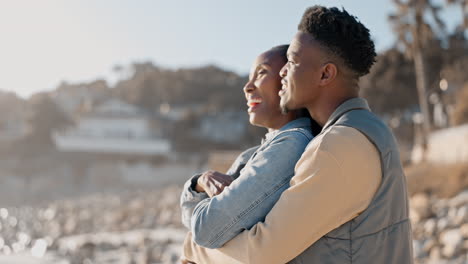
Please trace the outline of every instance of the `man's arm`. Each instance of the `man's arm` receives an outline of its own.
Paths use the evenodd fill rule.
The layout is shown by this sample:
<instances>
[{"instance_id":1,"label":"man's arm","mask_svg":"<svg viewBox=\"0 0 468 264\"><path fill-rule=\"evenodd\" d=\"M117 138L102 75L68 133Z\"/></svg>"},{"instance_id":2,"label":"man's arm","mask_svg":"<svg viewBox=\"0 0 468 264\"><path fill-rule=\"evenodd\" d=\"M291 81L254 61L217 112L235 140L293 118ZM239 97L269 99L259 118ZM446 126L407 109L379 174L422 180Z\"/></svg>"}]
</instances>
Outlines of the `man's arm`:
<instances>
[{"instance_id":1,"label":"man's arm","mask_svg":"<svg viewBox=\"0 0 468 264\"><path fill-rule=\"evenodd\" d=\"M215 250L203 248L194 243L190 237L185 241L184 252L187 258L198 263L286 263L298 255L327 233L355 217L361 212L366 209L380 185L381 179L380 159L376 149L361 133L354 129L346 127L334 128L333 133L323 134L313 140L296 166L296 174L291 180L291 187L286 190L267 216L264 223L259 223L249 230L243 232L219 249Z\"/></svg>"},{"instance_id":2,"label":"man's arm","mask_svg":"<svg viewBox=\"0 0 468 264\"><path fill-rule=\"evenodd\" d=\"M310 139L303 132L289 131L278 135L270 144L256 154L243 169L238 179L236 180L219 195L202 201L194 208L191 224L191 229L195 241L200 245L211 248L218 248L234 237L243 230L251 228L257 221L262 221L284 190L288 187L289 181L294 172L294 166Z\"/></svg>"}]
</instances>

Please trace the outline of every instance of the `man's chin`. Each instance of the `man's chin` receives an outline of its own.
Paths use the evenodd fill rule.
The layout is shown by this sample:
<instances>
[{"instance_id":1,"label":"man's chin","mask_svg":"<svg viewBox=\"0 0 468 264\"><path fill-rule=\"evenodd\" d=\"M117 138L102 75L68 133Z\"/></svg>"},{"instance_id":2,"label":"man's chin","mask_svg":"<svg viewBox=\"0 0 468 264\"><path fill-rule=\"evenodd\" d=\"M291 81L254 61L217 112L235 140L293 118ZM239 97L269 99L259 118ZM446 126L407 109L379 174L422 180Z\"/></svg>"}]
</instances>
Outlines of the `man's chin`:
<instances>
[{"instance_id":1,"label":"man's chin","mask_svg":"<svg viewBox=\"0 0 468 264\"><path fill-rule=\"evenodd\" d=\"M284 114L286 114L292 110L288 105L287 102L284 102L284 104L282 99L280 102L281 113L282 112Z\"/></svg>"},{"instance_id":2,"label":"man's chin","mask_svg":"<svg viewBox=\"0 0 468 264\"><path fill-rule=\"evenodd\" d=\"M290 110L287 106L283 105L280 105L281 110L282 114L288 114L286 113L290 112Z\"/></svg>"}]
</instances>

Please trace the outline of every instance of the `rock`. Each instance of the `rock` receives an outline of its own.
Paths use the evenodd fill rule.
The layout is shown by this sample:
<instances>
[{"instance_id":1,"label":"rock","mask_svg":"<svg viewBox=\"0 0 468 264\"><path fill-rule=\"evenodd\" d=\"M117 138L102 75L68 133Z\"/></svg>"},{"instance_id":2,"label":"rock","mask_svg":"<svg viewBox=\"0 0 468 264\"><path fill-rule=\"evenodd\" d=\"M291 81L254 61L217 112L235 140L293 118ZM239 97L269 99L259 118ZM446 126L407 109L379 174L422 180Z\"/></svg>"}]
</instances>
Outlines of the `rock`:
<instances>
[{"instance_id":1,"label":"rock","mask_svg":"<svg viewBox=\"0 0 468 264\"><path fill-rule=\"evenodd\" d=\"M444 218L439 219L437 223L437 230L441 231L446 229L449 225L449 223L448 219L444 217Z\"/></svg>"},{"instance_id":2,"label":"rock","mask_svg":"<svg viewBox=\"0 0 468 264\"><path fill-rule=\"evenodd\" d=\"M4 220L6 220L9 214L8 209L4 208L0 208L0 218Z\"/></svg>"},{"instance_id":3,"label":"rock","mask_svg":"<svg viewBox=\"0 0 468 264\"><path fill-rule=\"evenodd\" d=\"M457 210L458 212L457 208L453 207L450 207L448 211L448 215L446 217L447 221L448 219L449 225L449 226L453 226L456 225L455 221L457 214Z\"/></svg>"},{"instance_id":4,"label":"rock","mask_svg":"<svg viewBox=\"0 0 468 264\"><path fill-rule=\"evenodd\" d=\"M415 258L421 258L425 256L425 252L423 250L423 242L417 240L413 240L413 248L414 252L413 253Z\"/></svg>"},{"instance_id":5,"label":"rock","mask_svg":"<svg viewBox=\"0 0 468 264\"><path fill-rule=\"evenodd\" d=\"M437 261L441 259L441 251L439 247L433 247L430 252L430 260L435 261Z\"/></svg>"},{"instance_id":6,"label":"rock","mask_svg":"<svg viewBox=\"0 0 468 264\"><path fill-rule=\"evenodd\" d=\"M39 239L35 241L33 246L31 249L31 254L32 256L37 258L41 258L46 254L47 250L47 242L43 239Z\"/></svg>"},{"instance_id":7,"label":"rock","mask_svg":"<svg viewBox=\"0 0 468 264\"><path fill-rule=\"evenodd\" d=\"M427 194L423 193L414 194L410 201L410 205L413 213L416 215L412 216L415 218L416 222L418 222L431 216L432 212L431 212L429 196Z\"/></svg>"},{"instance_id":8,"label":"rock","mask_svg":"<svg viewBox=\"0 0 468 264\"><path fill-rule=\"evenodd\" d=\"M454 218L455 225L460 225L464 223L468 222L468 206L467 205L459 207Z\"/></svg>"},{"instance_id":9,"label":"rock","mask_svg":"<svg viewBox=\"0 0 468 264\"><path fill-rule=\"evenodd\" d=\"M464 223L466 224L463 224L460 228L461 235L466 239L468 238L468 223Z\"/></svg>"},{"instance_id":10,"label":"rock","mask_svg":"<svg viewBox=\"0 0 468 264\"><path fill-rule=\"evenodd\" d=\"M435 219L431 218L432 219L428 219L424 224L424 232L426 236L433 236L435 233L437 229L437 223Z\"/></svg>"},{"instance_id":11,"label":"rock","mask_svg":"<svg viewBox=\"0 0 468 264\"><path fill-rule=\"evenodd\" d=\"M431 238L429 238L423 243L423 247L422 250L424 251L425 255L429 255L432 249L437 246L437 241L435 239Z\"/></svg>"},{"instance_id":12,"label":"rock","mask_svg":"<svg viewBox=\"0 0 468 264\"><path fill-rule=\"evenodd\" d=\"M450 200L449 205L451 207L459 207L463 205L467 205L468 203L468 190L464 190L456 196Z\"/></svg>"},{"instance_id":13,"label":"rock","mask_svg":"<svg viewBox=\"0 0 468 264\"><path fill-rule=\"evenodd\" d=\"M461 250L463 246L463 238L459 229L453 229L442 232L439 238L439 240L443 246L442 253L445 257L450 258L454 257Z\"/></svg>"},{"instance_id":14,"label":"rock","mask_svg":"<svg viewBox=\"0 0 468 264\"><path fill-rule=\"evenodd\" d=\"M439 218L447 216L449 208L448 204L449 204L447 200L443 199L436 199L433 201L432 208L432 209L435 214L437 218Z\"/></svg>"}]
</instances>

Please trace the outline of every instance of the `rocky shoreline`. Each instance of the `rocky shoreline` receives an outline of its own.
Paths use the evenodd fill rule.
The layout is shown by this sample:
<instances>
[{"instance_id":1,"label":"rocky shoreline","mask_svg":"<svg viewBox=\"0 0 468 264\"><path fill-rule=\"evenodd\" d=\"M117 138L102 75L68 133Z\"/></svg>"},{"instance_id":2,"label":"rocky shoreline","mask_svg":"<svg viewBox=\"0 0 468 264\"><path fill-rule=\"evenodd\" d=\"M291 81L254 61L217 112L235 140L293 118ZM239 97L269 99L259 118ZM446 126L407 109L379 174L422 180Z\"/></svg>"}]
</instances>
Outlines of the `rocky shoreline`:
<instances>
[{"instance_id":1,"label":"rocky shoreline","mask_svg":"<svg viewBox=\"0 0 468 264\"><path fill-rule=\"evenodd\" d=\"M57 201L41 206L27 207L0 208L0 263L53 263L57 264L126 263L140 264L155 263L178 263L182 244L186 231L180 222L179 198L181 186L171 186L160 190L127 192L116 194L97 194L78 199ZM468 264L468 189L449 199L440 199L433 195L419 193L412 196L410 206L413 229L415 264ZM1 262L7 257L18 262Z\"/></svg>"},{"instance_id":2,"label":"rocky shoreline","mask_svg":"<svg viewBox=\"0 0 468 264\"><path fill-rule=\"evenodd\" d=\"M464 264L468 263L468 190L464 190L454 197L447 199L438 199L436 196L425 193L419 193L412 196L410 204L411 211L410 215L413 228L413 245L416 264L421 263L460 264Z\"/></svg>"},{"instance_id":3,"label":"rocky shoreline","mask_svg":"<svg viewBox=\"0 0 468 264\"><path fill-rule=\"evenodd\" d=\"M94 195L82 199L57 201L44 206L32 207L0 208L0 255L9 256L31 256L37 259L37 263L67 263L71 264L94 263L132 263L136 264L157 263L178 263L181 247L186 231L180 222L179 197L181 191L180 187L172 186L161 190L133 192L116 194Z\"/></svg>"}]
</instances>

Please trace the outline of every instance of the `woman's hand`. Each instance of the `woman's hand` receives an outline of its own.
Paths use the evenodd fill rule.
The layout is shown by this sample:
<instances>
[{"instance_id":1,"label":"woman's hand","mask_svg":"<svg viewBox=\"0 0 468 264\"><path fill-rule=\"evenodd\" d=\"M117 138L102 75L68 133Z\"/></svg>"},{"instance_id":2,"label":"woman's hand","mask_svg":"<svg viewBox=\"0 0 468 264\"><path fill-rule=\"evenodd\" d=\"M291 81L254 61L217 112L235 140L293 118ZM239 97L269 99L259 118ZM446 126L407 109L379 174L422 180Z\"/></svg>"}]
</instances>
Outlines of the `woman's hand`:
<instances>
[{"instance_id":1,"label":"woman's hand","mask_svg":"<svg viewBox=\"0 0 468 264\"><path fill-rule=\"evenodd\" d=\"M233 182L232 178L228 175L226 175L216 171L207 171L200 176L197 181L197 184L195 188L196 192L206 192L210 198L219 194L223 191L225 187L229 186Z\"/></svg>"}]
</instances>

